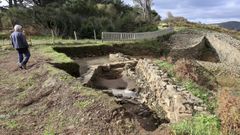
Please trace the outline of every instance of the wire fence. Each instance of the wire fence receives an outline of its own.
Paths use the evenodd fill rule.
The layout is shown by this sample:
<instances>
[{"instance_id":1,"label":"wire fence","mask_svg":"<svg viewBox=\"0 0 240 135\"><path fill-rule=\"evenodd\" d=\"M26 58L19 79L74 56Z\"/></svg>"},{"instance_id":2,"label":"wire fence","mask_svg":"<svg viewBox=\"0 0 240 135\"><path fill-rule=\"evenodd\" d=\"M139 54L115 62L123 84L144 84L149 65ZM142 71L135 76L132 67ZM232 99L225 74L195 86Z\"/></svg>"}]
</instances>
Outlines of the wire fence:
<instances>
[{"instance_id":1,"label":"wire fence","mask_svg":"<svg viewBox=\"0 0 240 135\"><path fill-rule=\"evenodd\" d=\"M157 38L157 37L172 33L173 32L174 32L173 28L167 28L169 29L160 30L152 32L133 33L129 33L113 32L102 32L102 41L130 41L137 40L152 39Z\"/></svg>"}]
</instances>

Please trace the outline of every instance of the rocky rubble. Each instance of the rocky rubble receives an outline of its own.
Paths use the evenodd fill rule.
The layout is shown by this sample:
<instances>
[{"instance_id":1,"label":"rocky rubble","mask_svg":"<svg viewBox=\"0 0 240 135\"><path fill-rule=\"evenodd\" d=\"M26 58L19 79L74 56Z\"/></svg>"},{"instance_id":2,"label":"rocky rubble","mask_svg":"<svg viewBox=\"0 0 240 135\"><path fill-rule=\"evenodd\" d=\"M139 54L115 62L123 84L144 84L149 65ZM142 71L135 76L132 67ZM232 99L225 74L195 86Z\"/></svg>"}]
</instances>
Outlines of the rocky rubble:
<instances>
[{"instance_id":1,"label":"rocky rubble","mask_svg":"<svg viewBox=\"0 0 240 135\"><path fill-rule=\"evenodd\" d=\"M240 54L240 41L236 40L235 40L229 36L223 35L225 34L214 33L210 33L206 35L207 40L211 43L211 45L216 51L219 57L221 62L228 65L236 66L240 67L240 58L239 60Z\"/></svg>"},{"instance_id":2,"label":"rocky rubble","mask_svg":"<svg viewBox=\"0 0 240 135\"><path fill-rule=\"evenodd\" d=\"M135 78L137 83L137 84L141 89L139 92L141 102L147 104L150 108L154 110L161 115L161 113L165 113L170 122L174 123L181 120L191 116L196 112L204 112L206 111L206 107L203 103L199 98L197 98L180 86L175 85L173 80L169 78L167 73L161 70L156 66L149 60L145 59L141 60L139 60L137 65L135 68L135 74L133 71L129 70L127 71L129 76ZM161 109L165 110L163 111L165 112L161 112Z\"/></svg>"},{"instance_id":3,"label":"rocky rubble","mask_svg":"<svg viewBox=\"0 0 240 135\"><path fill-rule=\"evenodd\" d=\"M163 119L167 118L170 122L174 123L186 118L190 117L196 112L206 112L206 107L200 99L195 97L181 86L175 85L174 80L169 77L167 73L161 70L148 59L140 59L137 61L127 57L121 54L110 54L111 58L117 61L123 61L125 62L115 62L104 65L100 65L92 69L90 76L83 82L88 86L93 87L100 82L97 78L103 75L106 70L109 74L113 70L121 68L121 74L119 77L126 81L127 85L125 90L116 90L115 94L114 93L114 89L110 89L110 92L112 95L130 94L130 98L132 97L142 104L144 104L157 113L158 116L163 118ZM135 89L131 88L130 90L130 84L134 84ZM114 81L109 78L105 81ZM110 85L110 83L103 83L107 85L105 86ZM135 82L130 82L131 79ZM125 60L131 60L129 61L124 61ZM115 79L119 79L114 77L113 77ZM109 93L109 90L106 92ZM134 96L131 94L134 93Z\"/></svg>"}]
</instances>

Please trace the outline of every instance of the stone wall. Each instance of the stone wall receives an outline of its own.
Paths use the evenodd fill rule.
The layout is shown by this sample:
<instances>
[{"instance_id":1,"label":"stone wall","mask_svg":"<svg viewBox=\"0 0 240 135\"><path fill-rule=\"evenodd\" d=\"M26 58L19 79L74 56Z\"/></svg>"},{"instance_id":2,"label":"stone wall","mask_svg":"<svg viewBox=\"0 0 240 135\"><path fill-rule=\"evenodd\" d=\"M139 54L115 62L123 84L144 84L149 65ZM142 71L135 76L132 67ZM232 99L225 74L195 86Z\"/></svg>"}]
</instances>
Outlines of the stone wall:
<instances>
[{"instance_id":1,"label":"stone wall","mask_svg":"<svg viewBox=\"0 0 240 135\"><path fill-rule=\"evenodd\" d=\"M240 50L239 51L238 47L240 48L240 41L233 39L230 41L225 39L229 39L231 37L224 37L222 34L220 38L218 34L208 34L206 37L209 42L210 42L211 46L215 49L219 56L219 58L222 63L238 66L240 66Z\"/></svg>"},{"instance_id":2,"label":"stone wall","mask_svg":"<svg viewBox=\"0 0 240 135\"><path fill-rule=\"evenodd\" d=\"M137 85L141 88L139 92L139 94L141 102L147 104L150 108L154 110L158 113L162 113L161 110L163 109L167 117L170 121L170 122L174 123L185 118L190 117L195 113L193 112L205 112L206 108L202 101L198 98L195 97L190 93L183 88L183 87L175 85L173 80L169 78L167 73L161 70L149 60L145 59L143 60L139 60L137 66L136 64L135 73L135 79L137 83ZM131 77L133 73L134 72L129 70L128 73Z\"/></svg>"}]
</instances>

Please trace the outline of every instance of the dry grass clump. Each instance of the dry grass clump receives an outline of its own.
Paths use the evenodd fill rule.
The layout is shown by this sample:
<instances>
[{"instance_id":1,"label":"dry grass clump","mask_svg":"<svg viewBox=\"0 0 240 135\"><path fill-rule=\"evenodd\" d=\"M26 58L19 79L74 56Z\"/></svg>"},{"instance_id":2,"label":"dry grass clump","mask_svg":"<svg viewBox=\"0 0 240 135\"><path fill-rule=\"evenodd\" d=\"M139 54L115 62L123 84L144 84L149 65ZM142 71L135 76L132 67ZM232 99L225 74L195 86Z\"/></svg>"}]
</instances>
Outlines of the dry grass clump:
<instances>
[{"instance_id":1,"label":"dry grass clump","mask_svg":"<svg viewBox=\"0 0 240 135\"><path fill-rule=\"evenodd\" d=\"M207 88L211 90L214 90L217 86L216 81L214 76L202 67L200 66L195 62L191 60L184 59L180 59L175 63L174 70L176 74L176 77L181 80L190 80L195 82L199 85Z\"/></svg>"},{"instance_id":2,"label":"dry grass clump","mask_svg":"<svg viewBox=\"0 0 240 135\"><path fill-rule=\"evenodd\" d=\"M240 135L240 91L238 90L229 90L223 89L225 90L220 91L218 99L218 106L219 104L218 110L218 114L221 121L222 133L224 135Z\"/></svg>"},{"instance_id":3,"label":"dry grass clump","mask_svg":"<svg viewBox=\"0 0 240 135\"><path fill-rule=\"evenodd\" d=\"M197 70L196 68L190 60L182 59L180 60L178 60L175 64L174 70L176 71L176 75L179 79L184 80L186 79L195 81L196 83L199 79L199 77L197 73L196 74Z\"/></svg>"}]
</instances>

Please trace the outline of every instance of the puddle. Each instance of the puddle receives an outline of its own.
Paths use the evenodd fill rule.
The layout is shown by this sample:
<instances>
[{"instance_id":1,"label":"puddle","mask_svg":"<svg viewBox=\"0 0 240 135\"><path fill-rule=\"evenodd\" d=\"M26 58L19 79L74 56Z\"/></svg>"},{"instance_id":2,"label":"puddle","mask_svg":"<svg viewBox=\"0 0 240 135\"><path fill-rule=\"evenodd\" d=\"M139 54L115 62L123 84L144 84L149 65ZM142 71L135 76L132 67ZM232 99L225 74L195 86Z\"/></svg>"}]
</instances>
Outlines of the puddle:
<instances>
[{"instance_id":1,"label":"puddle","mask_svg":"<svg viewBox=\"0 0 240 135\"><path fill-rule=\"evenodd\" d=\"M78 58L74 58L74 60L79 66L79 71L80 75L84 74L85 73L89 70L90 66L97 65L102 65L108 63L110 63L110 60L108 56L102 56L98 57L92 57Z\"/></svg>"}]
</instances>

